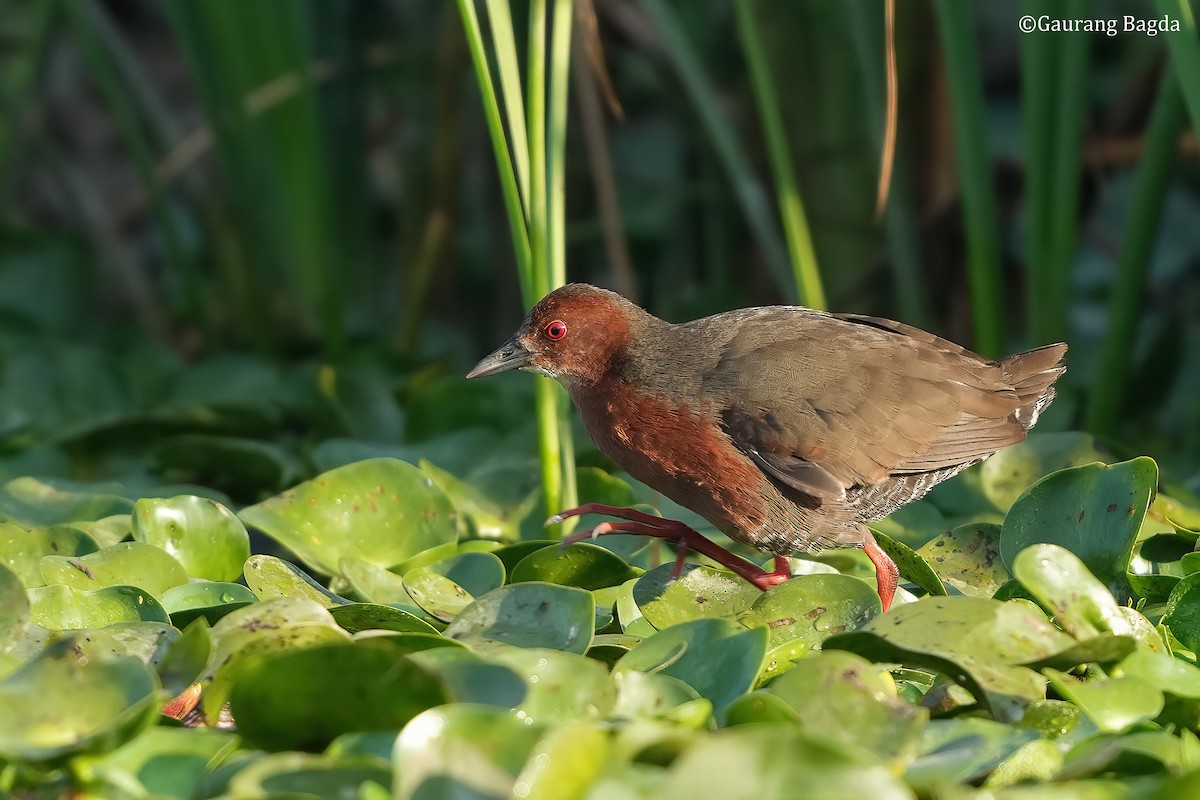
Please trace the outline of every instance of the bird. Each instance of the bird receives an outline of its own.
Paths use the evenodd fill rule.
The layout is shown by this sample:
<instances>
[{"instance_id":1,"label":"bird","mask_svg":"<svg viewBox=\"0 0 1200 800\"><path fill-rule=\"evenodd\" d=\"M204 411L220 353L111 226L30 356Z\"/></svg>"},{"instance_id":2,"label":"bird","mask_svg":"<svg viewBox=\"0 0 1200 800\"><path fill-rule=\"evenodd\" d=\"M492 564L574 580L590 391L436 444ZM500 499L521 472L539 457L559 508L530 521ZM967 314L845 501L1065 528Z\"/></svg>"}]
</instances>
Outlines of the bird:
<instances>
[{"instance_id":1,"label":"bird","mask_svg":"<svg viewBox=\"0 0 1200 800\"><path fill-rule=\"evenodd\" d=\"M865 523L883 518L959 472L1022 440L1055 396L1055 382L1065 371L1066 344L1051 344L994 361L921 329L883 318L789 306L744 308L676 324L659 319L615 292L576 282L556 289L537 302L512 337L475 366L466 377L478 378L516 369L541 373L563 383L597 449L636 480L702 517L733 540L775 557L772 570L758 567L682 523L637 510L590 503L551 516L548 524L589 513L615 518L566 539L567 543L616 532L668 539L676 545L675 578L681 573L689 550L705 555L764 591L791 578L789 556L838 548L861 547L873 564L882 611L891 608L900 573Z\"/></svg>"}]
</instances>

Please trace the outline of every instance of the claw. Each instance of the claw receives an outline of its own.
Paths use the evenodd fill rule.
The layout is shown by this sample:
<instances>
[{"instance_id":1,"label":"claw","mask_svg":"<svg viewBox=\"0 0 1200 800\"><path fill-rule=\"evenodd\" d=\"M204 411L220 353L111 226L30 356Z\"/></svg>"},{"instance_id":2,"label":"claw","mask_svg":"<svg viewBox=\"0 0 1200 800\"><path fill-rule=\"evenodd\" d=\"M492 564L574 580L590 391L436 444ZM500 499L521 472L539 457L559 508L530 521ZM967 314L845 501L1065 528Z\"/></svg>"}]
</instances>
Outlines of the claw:
<instances>
[{"instance_id":1,"label":"claw","mask_svg":"<svg viewBox=\"0 0 1200 800\"><path fill-rule=\"evenodd\" d=\"M554 525L562 523L567 518L562 513L556 514L548 518L544 523L544 527L550 527Z\"/></svg>"}]
</instances>

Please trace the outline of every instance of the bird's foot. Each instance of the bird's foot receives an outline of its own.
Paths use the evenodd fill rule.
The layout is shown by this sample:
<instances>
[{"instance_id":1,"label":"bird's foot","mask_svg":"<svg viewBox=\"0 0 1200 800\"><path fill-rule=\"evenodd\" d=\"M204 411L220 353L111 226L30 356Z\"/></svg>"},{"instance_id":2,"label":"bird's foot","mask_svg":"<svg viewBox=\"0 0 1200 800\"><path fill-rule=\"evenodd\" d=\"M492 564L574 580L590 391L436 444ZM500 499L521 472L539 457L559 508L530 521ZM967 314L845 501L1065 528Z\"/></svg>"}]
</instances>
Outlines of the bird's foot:
<instances>
[{"instance_id":1,"label":"bird's foot","mask_svg":"<svg viewBox=\"0 0 1200 800\"><path fill-rule=\"evenodd\" d=\"M898 568L894 561L881 549L872 535L868 532L863 541L862 546L865 553L875 566L877 579L877 590L880 598L883 612L889 610L898 584L899 576Z\"/></svg>"},{"instance_id":2,"label":"bird's foot","mask_svg":"<svg viewBox=\"0 0 1200 800\"><path fill-rule=\"evenodd\" d=\"M547 525L558 523L568 518L588 514L603 514L619 518L622 522L603 522L592 528L564 538L563 546L609 534L623 534L649 536L666 540L677 546L677 558L671 574L672 580L682 574L687 553L693 551L706 556L764 591L792 577L786 557L776 556L774 571L768 572L713 542L683 523L658 517L635 509L614 507L598 504L586 504L560 513L548 519Z\"/></svg>"}]
</instances>

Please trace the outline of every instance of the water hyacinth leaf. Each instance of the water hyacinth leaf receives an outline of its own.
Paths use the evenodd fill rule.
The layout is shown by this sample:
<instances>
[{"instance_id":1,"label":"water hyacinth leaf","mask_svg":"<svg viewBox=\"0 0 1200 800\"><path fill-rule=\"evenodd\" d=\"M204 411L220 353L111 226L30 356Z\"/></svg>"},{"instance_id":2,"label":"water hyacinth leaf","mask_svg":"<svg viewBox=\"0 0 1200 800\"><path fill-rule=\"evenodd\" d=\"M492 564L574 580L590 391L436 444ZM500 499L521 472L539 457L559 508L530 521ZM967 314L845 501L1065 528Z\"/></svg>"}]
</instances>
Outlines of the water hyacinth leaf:
<instances>
[{"instance_id":1,"label":"water hyacinth leaf","mask_svg":"<svg viewBox=\"0 0 1200 800\"><path fill-rule=\"evenodd\" d=\"M473 597L481 596L503 585L505 581L506 572L503 562L491 552L464 551L424 567L434 573L444 576L463 588Z\"/></svg>"},{"instance_id":2,"label":"water hyacinth leaf","mask_svg":"<svg viewBox=\"0 0 1200 800\"><path fill-rule=\"evenodd\" d=\"M181 564L164 550L154 546L137 542L125 542L78 557L44 556L40 564L42 576L47 584L59 584L86 591L121 585L137 586L158 597L169 589L187 582L188 576Z\"/></svg>"},{"instance_id":3,"label":"water hyacinth leaf","mask_svg":"<svg viewBox=\"0 0 1200 800\"><path fill-rule=\"evenodd\" d=\"M927 562L944 584L962 594L975 597L992 597L998 588L1012 578L1000 557L999 546L1001 526L993 523L979 522L965 524L937 535L918 550L918 554Z\"/></svg>"},{"instance_id":4,"label":"water hyacinth leaf","mask_svg":"<svg viewBox=\"0 0 1200 800\"><path fill-rule=\"evenodd\" d=\"M796 643L802 652L815 651L828 636L857 628L881 613L880 601L874 589L861 580L838 574L815 574L793 578L758 595L750 608L740 615L739 620L748 627L765 626L769 632L768 648L777 648L788 643Z\"/></svg>"},{"instance_id":5,"label":"water hyacinth leaf","mask_svg":"<svg viewBox=\"0 0 1200 800\"><path fill-rule=\"evenodd\" d=\"M701 740L681 756L672 766L661 797L720 797L729 800L754 800L765 797L789 797L800 786L804 786L804 796L813 800L838 800L849 797L868 797L874 800L912 800L913 793L883 765L867 763L838 746L816 738L801 728L781 725L740 726L722 731Z\"/></svg>"},{"instance_id":6,"label":"water hyacinth leaf","mask_svg":"<svg viewBox=\"0 0 1200 800\"><path fill-rule=\"evenodd\" d=\"M522 678L526 694L513 713L526 724L559 724L577 721L597 720L610 716L616 704L617 691L614 678L602 664L574 653L534 648L492 647L481 654L486 660L509 668Z\"/></svg>"},{"instance_id":7,"label":"water hyacinth leaf","mask_svg":"<svg viewBox=\"0 0 1200 800\"><path fill-rule=\"evenodd\" d=\"M447 688L439 679L410 660L400 659L386 646L368 641L333 643L271 653L248 659L238 668L229 697L239 735L251 745L273 750L322 748L342 733L400 728L423 710L451 701Z\"/></svg>"},{"instance_id":8,"label":"water hyacinth leaf","mask_svg":"<svg viewBox=\"0 0 1200 800\"><path fill-rule=\"evenodd\" d=\"M1134 677L1164 692L1180 697L1192 699L1200 699L1200 667L1171 656L1143 650L1139 650L1131 654L1119 664L1119 673L1124 676Z\"/></svg>"},{"instance_id":9,"label":"water hyacinth leaf","mask_svg":"<svg viewBox=\"0 0 1200 800\"><path fill-rule=\"evenodd\" d=\"M238 515L246 523L266 533L299 555L307 564L321 572L335 575L341 558L359 558L383 567L396 565L427 549L456 541L459 525L450 501L419 469L407 463L391 459L374 459L339 467L243 511Z\"/></svg>"},{"instance_id":10,"label":"water hyacinth leaf","mask_svg":"<svg viewBox=\"0 0 1200 800\"><path fill-rule=\"evenodd\" d=\"M159 622L140 621L116 623L102 628L79 631L72 636L78 647L87 657L100 658L134 657L153 667L157 665L181 637L181 633L169 624Z\"/></svg>"},{"instance_id":11,"label":"water hyacinth leaf","mask_svg":"<svg viewBox=\"0 0 1200 800\"><path fill-rule=\"evenodd\" d=\"M506 709L515 709L528 697L526 678L505 664L487 662L465 648L449 647L421 651L412 660L426 668L431 674L435 674L444 683L455 702L488 705Z\"/></svg>"},{"instance_id":12,"label":"water hyacinth leaf","mask_svg":"<svg viewBox=\"0 0 1200 800\"><path fill-rule=\"evenodd\" d=\"M848 650L876 662L893 662L935 669L951 677L988 705L997 720L1019 719L1024 705L1044 697L1044 682L1037 673L1018 665L1034 663L1071 648L1076 642L1056 628L1034 607L979 598L930 598L894 608L887 614L870 621L860 630L829 637L823 648Z\"/></svg>"},{"instance_id":13,"label":"water hyacinth leaf","mask_svg":"<svg viewBox=\"0 0 1200 800\"><path fill-rule=\"evenodd\" d=\"M0 717L6 721L0 728L0 758L11 761L44 762L92 749L110 749L129 739L156 716L160 695L155 673L138 658L89 658L75 648L75 641L69 637L52 644L37 657L0 682Z\"/></svg>"},{"instance_id":14,"label":"water hyacinth leaf","mask_svg":"<svg viewBox=\"0 0 1200 800\"><path fill-rule=\"evenodd\" d=\"M49 555L76 557L96 552L99 548L95 540L81 529L67 525L28 529L12 523L0 523L0 566L4 566L14 572L26 588L34 588L45 585L40 568L42 558Z\"/></svg>"},{"instance_id":15,"label":"water hyacinth leaf","mask_svg":"<svg viewBox=\"0 0 1200 800\"><path fill-rule=\"evenodd\" d=\"M270 754L254 759L229 780L229 796L241 798L289 798L293 800L313 798L365 798L360 793L360 787L371 784L387 785L391 779L386 763L376 757L360 755L342 757L295 752Z\"/></svg>"},{"instance_id":16,"label":"water hyacinth leaf","mask_svg":"<svg viewBox=\"0 0 1200 800\"><path fill-rule=\"evenodd\" d=\"M292 482L304 471L296 457L275 443L252 439L203 433L188 433L165 438L156 444L152 451L153 462L160 471L186 475L188 480L204 483L226 491L244 491L256 495L275 490Z\"/></svg>"},{"instance_id":17,"label":"water hyacinth leaf","mask_svg":"<svg viewBox=\"0 0 1200 800\"><path fill-rule=\"evenodd\" d=\"M768 635L764 628L747 629L732 621L720 619L697 619L675 625L646 639L618 661L614 668L614 674L627 670L665 674L683 681L711 702L718 719L730 703L753 686L764 665Z\"/></svg>"},{"instance_id":18,"label":"water hyacinth leaf","mask_svg":"<svg viewBox=\"0 0 1200 800\"><path fill-rule=\"evenodd\" d=\"M1036 430L1023 442L1003 449L987 460L980 466L980 478L984 493L997 509L1005 512L1037 480L1051 473L1068 468L1109 461L1108 456L1097 448L1094 438L1089 434L1077 432L1044 433Z\"/></svg>"},{"instance_id":19,"label":"water hyacinth leaf","mask_svg":"<svg viewBox=\"0 0 1200 800\"><path fill-rule=\"evenodd\" d=\"M616 586L638 576L640 571L630 565L610 550L585 542L581 542L565 548L555 544L536 551L522 559L512 571L510 581L514 583L526 581L543 581L593 590Z\"/></svg>"},{"instance_id":20,"label":"water hyacinth leaf","mask_svg":"<svg viewBox=\"0 0 1200 800\"><path fill-rule=\"evenodd\" d=\"M398 800L440 797L470 797L474 800L505 800L512 796L515 783L542 731L538 726L527 725L507 711L486 706L464 704L431 709L419 715L407 724L396 741L393 759L394 770L393 795Z\"/></svg>"},{"instance_id":21,"label":"water hyacinth leaf","mask_svg":"<svg viewBox=\"0 0 1200 800\"><path fill-rule=\"evenodd\" d=\"M135 540L157 546L177 558L191 577L224 582L236 580L241 575L243 565L250 554L249 538L243 523L225 506L210 499L187 494L167 499L143 498L135 504L132 517L132 532Z\"/></svg>"},{"instance_id":22,"label":"water hyacinth leaf","mask_svg":"<svg viewBox=\"0 0 1200 800\"><path fill-rule=\"evenodd\" d=\"M699 694L685 682L661 673L647 673L634 670L623 670L613 674L617 689L617 703L613 715L620 718L661 718L669 711L683 704L700 698Z\"/></svg>"},{"instance_id":23,"label":"water hyacinth leaf","mask_svg":"<svg viewBox=\"0 0 1200 800\"><path fill-rule=\"evenodd\" d=\"M944 516L937 506L923 500L919 500L902 506L887 517L871 524L872 529L882 533L891 539L902 543L911 549L919 548L934 536L947 528Z\"/></svg>"},{"instance_id":24,"label":"water hyacinth leaf","mask_svg":"<svg viewBox=\"0 0 1200 800\"><path fill-rule=\"evenodd\" d=\"M1028 742L1039 738L1035 731L980 718L931 720L925 729L918 757L908 767L904 778L914 788L927 791L936 786L975 780L986 774Z\"/></svg>"},{"instance_id":25,"label":"water hyacinth leaf","mask_svg":"<svg viewBox=\"0 0 1200 800\"><path fill-rule=\"evenodd\" d=\"M560 798L582 797L604 770L610 750L610 738L606 731L595 726L583 724L566 724L547 731L532 748L523 770L518 774L513 791L513 796L535 800L556 800Z\"/></svg>"},{"instance_id":26,"label":"water hyacinth leaf","mask_svg":"<svg viewBox=\"0 0 1200 800\"><path fill-rule=\"evenodd\" d=\"M164 692L170 696L176 696L195 683L203 672L212 653L213 641L210 628L206 620L200 619L187 626L178 637L174 639L154 664Z\"/></svg>"},{"instance_id":27,"label":"water hyacinth leaf","mask_svg":"<svg viewBox=\"0 0 1200 800\"><path fill-rule=\"evenodd\" d=\"M406 590L401 576L371 562L356 558L344 558L339 561L339 572L345 578L356 595L369 602L375 603L415 606L414 602Z\"/></svg>"},{"instance_id":28,"label":"water hyacinth leaf","mask_svg":"<svg viewBox=\"0 0 1200 800\"><path fill-rule=\"evenodd\" d=\"M0 563L0 654L22 637L25 627L30 620L30 606L25 589L16 574Z\"/></svg>"},{"instance_id":29,"label":"water hyacinth leaf","mask_svg":"<svg viewBox=\"0 0 1200 800\"><path fill-rule=\"evenodd\" d=\"M194 581L170 588L161 596L160 601L176 627L185 627L198 618L203 617L210 623L214 623L226 614L251 603L258 602L258 598L251 589L236 583L205 581Z\"/></svg>"},{"instance_id":30,"label":"water hyacinth leaf","mask_svg":"<svg viewBox=\"0 0 1200 800\"><path fill-rule=\"evenodd\" d=\"M674 564L664 564L648 571L633 583L632 597L641 613L655 628L662 629L687 621L706 618L734 618L746 611L763 594L760 590L726 570L688 564L678 578L671 578Z\"/></svg>"},{"instance_id":31,"label":"water hyacinth leaf","mask_svg":"<svg viewBox=\"0 0 1200 800\"><path fill-rule=\"evenodd\" d=\"M228 732L204 729L186 729L163 727L153 727L94 762L91 767L96 775L115 785L137 785L154 796L172 798L191 798L198 782L207 770L210 761L235 741L235 735Z\"/></svg>"},{"instance_id":32,"label":"water hyacinth leaf","mask_svg":"<svg viewBox=\"0 0 1200 800\"><path fill-rule=\"evenodd\" d=\"M512 575L517 565L529 555L551 546L561 547L561 541L546 539L537 539L504 545L491 552L503 562L508 576Z\"/></svg>"},{"instance_id":33,"label":"water hyacinth leaf","mask_svg":"<svg viewBox=\"0 0 1200 800\"><path fill-rule=\"evenodd\" d=\"M928 719L928 711L898 698L894 681L887 671L855 655L846 652L830 651L802 660L769 684L767 691L790 705L805 730L820 731L823 739L862 753L864 760L869 761L880 758L896 766L908 763L917 753L921 739L921 733Z\"/></svg>"},{"instance_id":34,"label":"water hyacinth leaf","mask_svg":"<svg viewBox=\"0 0 1200 800\"><path fill-rule=\"evenodd\" d=\"M404 579L407 592L420 609L435 619L445 623L455 619L460 613L474 602L474 597L464 588L449 578L430 567L419 567L405 573Z\"/></svg>"},{"instance_id":35,"label":"water hyacinth leaf","mask_svg":"<svg viewBox=\"0 0 1200 800\"><path fill-rule=\"evenodd\" d=\"M945 596L947 592L937 574L920 554L906 544L872 528L873 533L879 548L895 562L901 577L914 583L927 594L933 596Z\"/></svg>"},{"instance_id":36,"label":"water hyacinth leaf","mask_svg":"<svg viewBox=\"0 0 1200 800\"><path fill-rule=\"evenodd\" d=\"M437 634L438 630L421 618L402 609L384 605L367 603L351 603L330 608L330 613L339 626L351 633L355 633L365 630L383 630L410 633L424 633Z\"/></svg>"},{"instance_id":37,"label":"water hyacinth leaf","mask_svg":"<svg viewBox=\"0 0 1200 800\"><path fill-rule=\"evenodd\" d=\"M139 587L127 586L112 586L92 592L80 590L64 585L51 585L28 590L32 622L52 630L99 628L115 623L141 621L169 623L169 617L159 602L150 594Z\"/></svg>"},{"instance_id":38,"label":"water hyacinth leaf","mask_svg":"<svg viewBox=\"0 0 1200 800\"><path fill-rule=\"evenodd\" d=\"M80 527L96 542L99 547L107 547L132 537L132 514L117 514L87 523L82 523ZM61 555L70 555L67 553L57 553Z\"/></svg>"},{"instance_id":39,"label":"water hyacinth leaf","mask_svg":"<svg viewBox=\"0 0 1200 800\"><path fill-rule=\"evenodd\" d=\"M1017 554L1030 545L1042 543L1056 544L1076 554L1096 577L1116 595L1123 596L1127 591L1125 580L1137 534L1158 481L1158 468L1152 459L1143 457L1112 465L1092 464L1064 469L1038 481L1014 503L1005 520L1001 535L1001 556L1011 569Z\"/></svg>"},{"instance_id":40,"label":"water hyacinth leaf","mask_svg":"<svg viewBox=\"0 0 1200 800\"><path fill-rule=\"evenodd\" d=\"M57 525L74 522L92 521L113 515L130 513L134 502L125 497L105 491L108 487L95 486L71 481L19 477L9 481L0 488L0 518L36 527Z\"/></svg>"},{"instance_id":41,"label":"water hyacinth leaf","mask_svg":"<svg viewBox=\"0 0 1200 800\"><path fill-rule=\"evenodd\" d=\"M1164 699L1160 690L1136 677L1129 676L1096 681L1079 680L1067 674L1047 668L1044 672L1060 695L1074 703L1104 732L1119 733L1140 722L1152 719L1163 710Z\"/></svg>"},{"instance_id":42,"label":"water hyacinth leaf","mask_svg":"<svg viewBox=\"0 0 1200 800\"><path fill-rule=\"evenodd\" d=\"M1132 635L1132 629L1120 611L1120 607L1108 589L1090 573L1084 563L1071 551L1054 544L1039 544L1028 547L1017 555L1012 563L1013 574L1036 598L1045 607L1051 609L1055 618L1069 634L1084 641L1104 634Z\"/></svg>"},{"instance_id":43,"label":"water hyacinth leaf","mask_svg":"<svg viewBox=\"0 0 1200 800\"><path fill-rule=\"evenodd\" d=\"M350 635L337 625L327 609L315 601L305 598L275 598L232 611L212 626L213 648L203 678L209 682L202 699L206 714L212 720L228 697L231 675L238 662L251 656L280 650L349 641Z\"/></svg>"},{"instance_id":44,"label":"water hyacinth leaf","mask_svg":"<svg viewBox=\"0 0 1200 800\"><path fill-rule=\"evenodd\" d=\"M1031 704L1027 709L1025 715L1019 722L1020 727L1035 731L1044 739L1056 739L1065 735L1074 730L1081 720L1085 720L1083 713L1077 706L1064 700L1048 699ZM1093 725L1088 732L1096 732Z\"/></svg>"},{"instance_id":45,"label":"water hyacinth leaf","mask_svg":"<svg viewBox=\"0 0 1200 800\"><path fill-rule=\"evenodd\" d=\"M1135 596L1153 603L1166 601L1181 579L1180 576L1156 573L1142 574L1127 572L1125 576L1125 580Z\"/></svg>"},{"instance_id":46,"label":"water hyacinth leaf","mask_svg":"<svg viewBox=\"0 0 1200 800\"><path fill-rule=\"evenodd\" d=\"M741 696L728 707L724 723L727 728L741 725L765 723L777 723L798 724L799 716L789 704L775 694L765 690L757 690Z\"/></svg>"},{"instance_id":47,"label":"water hyacinth leaf","mask_svg":"<svg viewBox=\"0 0 1200 800\"><path fill-rule=\"evenodd\" d=\"M494 502L472 485L439 468L425 459L421 459L418 466L450 500L458 513L469 527L473 536L478 538L505 541L518 540L521 520L530 509L504 508Z\"/></svg>"},{"instance_id":48,"label":"water hyacinth leaf","mask_svg":"<svg viewBox=\"0 0 1200 800\"><path fill-rule=\"evenodd\" d=\"M247 585L260 600L276 597L304 597L319 603L327 608L346 604L350 601L330 591L294 564L269 555L255 555L246 560L244 567L244 574Z\"/></svg>"},{"instance_id":49,"label":"water hyacinth leaf","mask_svg":"<svg viewBox=\"0 0 1200 800\"><path fill-rule=\"evenodd\" d=\"M477 599L463 610L443 633L448 637L472 645L496 642L522 647L544 648L584 654L590 646L594 634L595 606L591 594L585 590L538 582L529 582L501 587Z\"/></svg>"},{"instance_id":50,"label":"water hyacinth leaf","mask_svg":"<svg viewBox=\"0 0 1200 800\"><path fill-rule=\"evenodd\" d=\"M1192 573L1179 582L1168 599L1161 621L1182 644L1194 653L1200 652L1200 573Z\"/></svg>"}]
</instances>

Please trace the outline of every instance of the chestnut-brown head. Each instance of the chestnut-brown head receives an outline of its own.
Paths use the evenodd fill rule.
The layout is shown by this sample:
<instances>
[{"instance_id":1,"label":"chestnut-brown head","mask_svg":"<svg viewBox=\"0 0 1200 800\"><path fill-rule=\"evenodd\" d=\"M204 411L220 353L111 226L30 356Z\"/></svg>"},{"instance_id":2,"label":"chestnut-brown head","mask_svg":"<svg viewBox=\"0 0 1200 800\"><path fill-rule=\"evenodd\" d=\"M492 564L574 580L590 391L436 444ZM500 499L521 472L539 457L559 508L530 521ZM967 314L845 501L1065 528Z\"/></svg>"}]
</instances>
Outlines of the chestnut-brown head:
<instances>
[{"instance_id":1,"label":"chestnut-brown head","mask_svg":"<svg viewBox=\"0 0 1200 800\"><path fill-rule=\"evenodd\" d=\"M586 284L569 284L554 291L537 303L514 335L503 345L484 359L468 374L468 378L482 377L514 369L537 371L568 383L596 381L603 377L629 344L635 327L653 318L618 294Z\"/></svg>"}]
</instances>

